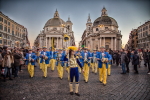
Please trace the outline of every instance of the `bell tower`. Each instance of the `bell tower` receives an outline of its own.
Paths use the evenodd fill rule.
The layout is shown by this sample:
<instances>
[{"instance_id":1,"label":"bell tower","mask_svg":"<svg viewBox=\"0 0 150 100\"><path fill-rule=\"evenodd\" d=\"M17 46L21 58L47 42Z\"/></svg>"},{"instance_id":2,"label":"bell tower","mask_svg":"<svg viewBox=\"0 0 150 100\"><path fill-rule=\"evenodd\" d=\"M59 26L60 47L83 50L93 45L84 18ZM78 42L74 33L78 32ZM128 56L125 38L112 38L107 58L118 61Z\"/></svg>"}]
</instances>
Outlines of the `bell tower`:
<instances>
[{"instance_id":1,"label":"bell tower","mask_svg":"<svg viewBox=\"0 0 150 100\"><path fill-rule=\"evenodd\" d=\"M54 18L59 18L59 14L57 10L57 8L54 14Z\"/></svg>"},{"instance_id":2,"label":"bell tower","mask_svg":"<svg viewBox=\"0 0 150 100\"><path fill-rule=\"evenodd\" d=\"M86 25L86 30L90 30L92 26L92 23L90 18L90 14L89 14Z\"/></svg>"}]
</instances>

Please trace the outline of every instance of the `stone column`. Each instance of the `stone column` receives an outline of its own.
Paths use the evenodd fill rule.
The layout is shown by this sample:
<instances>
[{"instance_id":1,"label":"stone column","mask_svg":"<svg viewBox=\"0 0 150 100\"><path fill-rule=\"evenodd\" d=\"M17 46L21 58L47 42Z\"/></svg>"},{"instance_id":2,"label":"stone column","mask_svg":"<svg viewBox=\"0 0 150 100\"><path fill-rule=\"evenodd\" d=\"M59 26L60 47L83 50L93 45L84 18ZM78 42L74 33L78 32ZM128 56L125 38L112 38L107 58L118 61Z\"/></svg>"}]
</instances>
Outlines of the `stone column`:
<instances>
[{"instance_id":1,"label":"stone column","mask_svg":"<svg viewBox=\"0 0 150 100\"><path fill-rule=\"evenodd\" d=\"M113 37L111 37L111 49L114 50L113 47L114 47L113 44Z\"/></svg>"},{"instance_id":2,"label":"stone column","mask_svg":"<svg viewBox=\"0 0 150 100\"><path fill-rule=\"evenodd\" d=\"M57 38L57 49L58 47L58 36Z\"/></svg>"},{"instance_id":3,"label":"stone column","mask_svg":"<svg viewBox=\"0 0 150 100\"><path fill-rule=\"evenodd\" d=\"M116 36L115 38L115 51L116 49Z\"/></svg>"},{"instance_id":4,"label":"stone column","mask_svg":"<svg viewBox=\"0 0 150 100\"><path fill-rule=\"evenodd\" d=\"M105 38L104 36L104 40L103 43L104 41L103 45L105 48Z\"/></svg>"},{"instance_id":5,"label":"stone column","mask_svg":"<svg viewBox=\"0 0 150 100\"><path fill-rule=\"evenodd\" d=\"M100 48L100 38L98 38L98 51Z\"/></svg>"},{"instance_id":6,"label":"stone column","mask_svg":"<svg viewBox=\"0 0 150 100\"><path fill-rule=\"evenodd\" d=\"M51 37L49 37L49 49L51 46Z\"/></svg>"},{"instance_id":7,"label":"stone column","mask_svg":"<svg viewBox=\"0 0 150 100\"><path fill-rule=\"evenodd\" d=\"M90 36L90 50L92 47L92 38Z\"/></svg>"},{"instance_id":8,"label":"stone column","mask_svg":"<svg viewBox=\"0 0 150 100\"><path fill-rule=\"evenodd\" d=\"M46 38L46 44L45 42L47 48L47 36Z\"/></svg>"},{"instance_id":9,"label":"stone column","mask_svg":"<svg viewBox=\"0 0 150 100\"><path fill-rule=\"evenodd\" d=\"M102 45L102 39L101 36L99 40L100 44L100 45L99 49Z\"/></svg>"}]
</instances>

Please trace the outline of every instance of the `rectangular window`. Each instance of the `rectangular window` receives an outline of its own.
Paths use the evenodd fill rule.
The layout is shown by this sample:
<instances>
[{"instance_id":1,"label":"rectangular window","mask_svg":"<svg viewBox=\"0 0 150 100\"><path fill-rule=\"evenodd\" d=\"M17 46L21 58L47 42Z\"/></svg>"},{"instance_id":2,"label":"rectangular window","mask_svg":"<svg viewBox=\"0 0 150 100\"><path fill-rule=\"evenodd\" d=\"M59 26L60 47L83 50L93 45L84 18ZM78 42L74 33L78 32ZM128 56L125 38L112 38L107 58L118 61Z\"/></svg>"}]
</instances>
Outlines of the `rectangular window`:
<instances>
[{"instance_id":1,"label":"rectangular window","mask_svg":"<svg viewBox=\"0 0 150 100\"><path fill-rule=\"evenodd\" d=\"M10 26L10 22L8 22L9 27Z\"/></svg>"},{"instance_id":2,"label":"rectangular window","mask_svg":"<svg viewBox=\"0 0 150 100\"><path fill-rule=\"evenodd\" d=\"M2 44L2 40L0 40L0 44Z\"/></svg>"},{"instance_id":3,"label":"rectangular window","mask_svg":"<svg viewBox=\"0 0 150 100\"><path fill-rule=\"evenodd\" d=\"M14 31L12 31L12 35L14 36Z\"/></svg>"},{"instance_id":4,"label":"rectangular window","mask_svg":"<svg viewBox=\"0 0 150 100\"><path fill-rule=\"evenodd\" d=\"M105 27L105 30L109 29L107 28L109 27Z\"/></svg>"},{"instance_id":5,"label":"rectangular window","mask_svg":"<svg viewBox=\"0 0 150 100\"><path fill-rule=\"evenodd\" d=\"M5 20L4 23L7 24L7 20Z\"/></svg>"},{"instance_id":6,"label":"rectangular window","mask_svg":"<svg viewBox=\"0 0 150 100\"><path fill-rule=\"evenodd\" d=\"M1 17L0 16L0 21L3 22L3 18Z\"/></svg>"},{"instance_id":7,"label":"rectangular window","mask_svg":"<svg viewBox=\"0 0 150 100\"><path fill-rule=\"evenodd\" d=\"M5 25L4 30L5 31L7 32L7 27Z\"/></svg>"},{"instance_id":8,"label":"rectangular window","mask_svg":"<svg viewBox=\"0 0 150 100\"><path fill-rule=\"evenodd\" d=\"M3 26L4 25L0 24L0 30L3 30Z\"/></svg>"},{"instance_id":9,"label":"rectangular window","mask_svg":"<svg viewBox=\"0 0 150 100\"><path fill-rule=\"evenodd\" d=\"M8 32L10 33L10 28L8 28Z\"/></svg>"}]
</instances>

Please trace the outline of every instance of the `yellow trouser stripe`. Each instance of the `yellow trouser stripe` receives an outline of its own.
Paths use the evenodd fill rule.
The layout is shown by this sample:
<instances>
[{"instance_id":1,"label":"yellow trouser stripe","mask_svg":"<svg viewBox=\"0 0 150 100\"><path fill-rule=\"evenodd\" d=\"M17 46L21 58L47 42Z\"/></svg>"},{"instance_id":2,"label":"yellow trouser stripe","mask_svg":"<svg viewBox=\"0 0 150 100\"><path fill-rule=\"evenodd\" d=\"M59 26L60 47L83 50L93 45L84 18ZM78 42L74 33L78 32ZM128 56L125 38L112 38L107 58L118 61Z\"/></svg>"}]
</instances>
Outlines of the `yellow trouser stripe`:
<instances>
[{"instance_id":1,"label":"yellow trouser stripe","mask_svg":"<svg viewBox=\"0 0 150 100\"><path fill-rule=\"evenodd\" d=\"M55 59L51 59L50 61L49 68L50 66L52 71L53 70L55 69L56 60Z\"/></svg>"},{"instance_id":2,"label":"yellow trouser stripe","mask_svg":"<svg viewBox=\"0 0 150 100\"><path fill-rule=\"evenodd\" d=\"M63 77L63 68L59 62L57 68L58 72L58 76L62 79Z\"/></svg>"},{"instance_id":3,"label":"yellow trouser stripe","mask_svg":"<svg viewBox=\"0 0 150 100\"><path fill-rule=\"evenodd\" d=\"M83 72L84 78L84 79L87 83L89 76L89 67L87 63L84 63L84 68L83 66L84 74Z\"/></svg>"},{"instance_id":4,"label":"yellow trouser stripe","mask_svg":"<svg viewBox=\"0 0 150 100\"><path fill-rule=\"evenodd\" d=\"M109 76L111 72L111 66L112 65L108 64L108 72L107 70L108 74Z\"/></svg>"},{"instance_id":5,"label":"yellow trouser stripe","mask_svg":"<svg viewBox=\"0 0 150 100\"><path fill-rule=\"evenodd\" d=\"M102 68L99 68L99 81L103 82L104 84L108 83L106 82L107 78L107 71L106 64L102 64Z\"/></svg>"},{"instance_id":6,"label":"yellow trouser stripe","mask_svg":"<svg viewBox=\"0 0 150 100\"><path fill-rule=\"evenodd\" d=\"M34 75L34 65L30 65L32 64L30 62L28 65L28 71L31 77L35 76Z\"/></svg>"}]
</instances>

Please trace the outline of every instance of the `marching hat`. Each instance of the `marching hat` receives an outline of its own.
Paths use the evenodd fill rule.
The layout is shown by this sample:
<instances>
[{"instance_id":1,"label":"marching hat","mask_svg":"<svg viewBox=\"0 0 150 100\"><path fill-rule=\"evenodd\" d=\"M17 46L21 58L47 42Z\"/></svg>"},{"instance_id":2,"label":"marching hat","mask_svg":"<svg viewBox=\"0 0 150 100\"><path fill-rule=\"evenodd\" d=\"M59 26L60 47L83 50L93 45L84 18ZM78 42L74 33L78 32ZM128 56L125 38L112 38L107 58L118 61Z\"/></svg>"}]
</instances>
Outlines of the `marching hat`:
<instances>
[{"instance_id":1,"label":"marching hat","mask_svg":"<svg viewBox=\"0 0 150 100\"><path fill-rule=\"evenodd\" d=\"M95 49L93 49L93 51L98 51Z\"/></svg>"},{"instance_id":2,"label":"marching hat","mask_svg":"<svg viewBox=\"0 0 150 100\"><path fill-rule=\"evenodd\" d=\"M100 49L105 49L105 47L103 46L101 46Z\"/></svg>"},{"instance_id":3,"label":"marching hat","mask_svg":"<svg viewBox=\"0 0 150 100\"><path fill-rule=\"evenodd\" d=\"M46 46L43 46L43 49L47 49Z\"/></svg>"}]
</instances>

